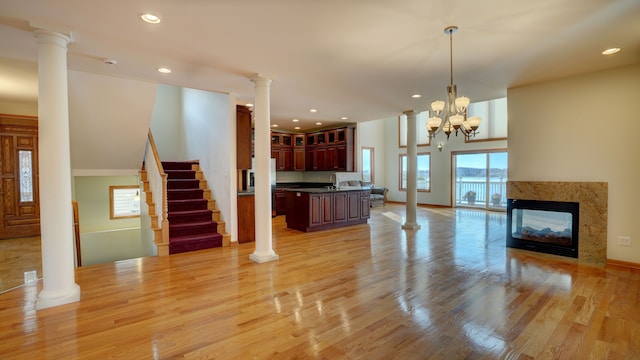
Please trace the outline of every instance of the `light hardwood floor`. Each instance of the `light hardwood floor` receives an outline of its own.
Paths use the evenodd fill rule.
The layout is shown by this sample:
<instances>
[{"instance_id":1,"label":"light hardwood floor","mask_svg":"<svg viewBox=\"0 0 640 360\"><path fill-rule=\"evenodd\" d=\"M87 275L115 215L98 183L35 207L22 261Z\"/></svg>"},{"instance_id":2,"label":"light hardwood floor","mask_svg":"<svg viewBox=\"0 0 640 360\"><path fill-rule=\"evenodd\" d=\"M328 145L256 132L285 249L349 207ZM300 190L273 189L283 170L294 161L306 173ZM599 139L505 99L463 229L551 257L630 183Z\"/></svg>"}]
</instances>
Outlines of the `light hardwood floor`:
<instances>
[{"instance_id":1,"label":"light hardwood floor","mask_svg":"<svg viewBox=\"0 0 640 360\"><path fill-rule=\"evenodd\" d=\"M640 271L623 268L596 268L505 247L505 214L464 209L418 208L418 220L423 229L415 232L400 230L405 207L388 203L385 208L374 208L369 224L309 234L285 229L284 216L274 219L274 246L281 260L263 264L251 263L248 255L255 249L252 243L160 258L153 257L78 268L77 280L82 292L80 302L34 312L33 306L40 285L20 288L0 295L0 352L2 359L173 359L341 359L350 358L381 359L640 359Z\"/></svg>"},{"instance_id":2,"label":"light hardwood floor","mask_svg":"<svg viewBox=\"0 0 640 360\"><path fill-rule=\"evenodd\" d=\"M42 277L41 250L40 237L26 237L28 238L6 239L0 240L0 293L12 289L25 283L24 273L28 271L36 271L38 279Z\"/></svg>"}]
</instances>

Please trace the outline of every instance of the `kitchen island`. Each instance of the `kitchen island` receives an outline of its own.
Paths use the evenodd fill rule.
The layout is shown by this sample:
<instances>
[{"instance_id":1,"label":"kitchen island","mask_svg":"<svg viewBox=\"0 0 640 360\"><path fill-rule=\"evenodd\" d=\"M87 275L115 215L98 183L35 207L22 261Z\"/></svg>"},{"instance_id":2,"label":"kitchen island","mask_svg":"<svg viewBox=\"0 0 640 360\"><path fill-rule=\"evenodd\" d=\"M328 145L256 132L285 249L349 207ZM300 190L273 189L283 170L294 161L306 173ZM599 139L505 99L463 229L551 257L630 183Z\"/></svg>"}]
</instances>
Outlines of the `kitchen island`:
<instances>
[{"instance_id":1,"label":"kitchen island","mask_svg":"<svg viewBox=\"0 0 640 360\"><path fill-rule=\"evenodd\" d=\"M306 232L322 230L351 225L366 223L370 215L370 190L356 188L341 189L319 188L305 188L301 189L286 189L286 222L288 228Z\"/></svg>"}]
</instances>

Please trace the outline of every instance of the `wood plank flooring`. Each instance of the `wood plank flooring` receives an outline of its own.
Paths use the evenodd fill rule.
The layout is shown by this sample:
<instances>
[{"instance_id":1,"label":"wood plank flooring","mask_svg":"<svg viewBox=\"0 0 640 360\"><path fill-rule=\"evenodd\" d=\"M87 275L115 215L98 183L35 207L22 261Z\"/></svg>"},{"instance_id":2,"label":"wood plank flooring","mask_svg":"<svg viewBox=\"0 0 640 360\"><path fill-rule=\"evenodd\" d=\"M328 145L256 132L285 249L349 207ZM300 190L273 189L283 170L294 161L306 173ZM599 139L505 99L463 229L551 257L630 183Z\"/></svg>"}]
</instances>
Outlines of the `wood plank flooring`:
<instances>
[{"instance_id":1,"label":"wood plank flooring","mask_svg":"<svg viewBox=\"0 0 640 360\"><path fill-rule=\"evenodd\" d=\"M419 231L402 231L404 206L389 204L384 208L373 208L369 224L308 234L286 229L283 216L274 219L274 247L281 260L261 265L248 260L255 247L253 243L157 258L152 257L84 267L77 270L76 279L81 288L82 301L36 312L32 309L40 286L26 286L0 295L0 358L5 359L476 359L640 359L640 270L612 267L604 269L580 265L568 260L505 248L505 214L464 209L418 208Z\"/></svg>"},{"instance_id":2,"label":"wood plank flooring","mask_svg":"<svg viewBox=\"0 0 640 360\"><path fill-rule=\"evenodd\" d=\"M12 239L0 239L0 293L25 284L24 273L28 271L36 271L38 279L42 277L41 252L41 243L39 235L38 237L32 237Z\"/></svg>"}]
</instances>

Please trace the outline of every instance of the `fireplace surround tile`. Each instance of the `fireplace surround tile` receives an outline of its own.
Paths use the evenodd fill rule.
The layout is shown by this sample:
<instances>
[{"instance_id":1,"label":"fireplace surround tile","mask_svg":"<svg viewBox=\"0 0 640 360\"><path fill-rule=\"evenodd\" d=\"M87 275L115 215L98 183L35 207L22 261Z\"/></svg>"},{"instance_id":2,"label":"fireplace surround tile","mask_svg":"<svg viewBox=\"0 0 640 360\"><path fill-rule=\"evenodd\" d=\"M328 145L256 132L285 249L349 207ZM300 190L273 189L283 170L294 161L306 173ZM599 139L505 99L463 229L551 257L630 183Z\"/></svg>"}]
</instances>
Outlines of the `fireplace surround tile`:
<instances>
[{"instance_id":1,"label":"fireplace surround tile","mask_svg":"<svg viewBox=\"0 0 640 360\"><path fill-rule=\"evenodd\" d=\"M507 181L507 198L525 200L540 200L574 202L580 203L578 262L591 265L602 266L606 264L608 195L608 183L604 182L555 182L533 181Z\"/></svg>"}]
</instances>

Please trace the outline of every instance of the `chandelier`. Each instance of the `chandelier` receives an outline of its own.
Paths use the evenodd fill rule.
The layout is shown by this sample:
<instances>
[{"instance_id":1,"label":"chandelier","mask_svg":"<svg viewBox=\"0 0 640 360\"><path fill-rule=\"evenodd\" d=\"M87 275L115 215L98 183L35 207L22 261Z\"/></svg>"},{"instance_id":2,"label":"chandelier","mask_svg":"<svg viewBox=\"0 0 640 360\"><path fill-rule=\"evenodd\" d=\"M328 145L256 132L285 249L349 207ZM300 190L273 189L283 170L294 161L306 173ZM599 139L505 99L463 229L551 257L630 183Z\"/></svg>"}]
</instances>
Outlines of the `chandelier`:
<instances>
[{"instance_id":1,"label":"chandelier","mask_svg":"<svg viewBox=\"0 0 640 360\"><path fill-rule=\"evenodd\" d=\"M481 118L476 116L467 118L467 109L470 102L470 98L462 96L457 98L457 91L456 86L453 82L453 64L452 39L453 33L458 31L458 26L449 26L444 29L444 33L449 35L450 41L450 85L447 86L447 102L438 100L431 103L431 108L434 115L429 118L426 125L430 140L441 132L445 132L448 141L450 133L455 132L456 137L460 131L468 140L478 134L477 129L481 122Z\"/></svg>"}]
</instances>

